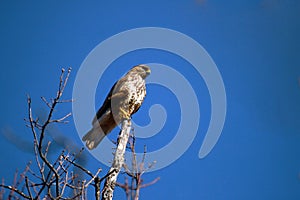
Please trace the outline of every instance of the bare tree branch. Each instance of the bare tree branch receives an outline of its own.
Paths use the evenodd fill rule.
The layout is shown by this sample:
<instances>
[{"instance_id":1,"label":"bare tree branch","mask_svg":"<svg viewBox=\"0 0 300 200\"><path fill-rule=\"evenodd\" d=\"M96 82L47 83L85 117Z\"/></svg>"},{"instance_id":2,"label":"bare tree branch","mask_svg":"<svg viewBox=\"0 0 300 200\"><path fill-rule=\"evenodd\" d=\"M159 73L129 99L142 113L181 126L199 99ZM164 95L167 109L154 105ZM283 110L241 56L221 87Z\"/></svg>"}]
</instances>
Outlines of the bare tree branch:
<instances>
[{"instance_id":1,"label":"bare tree branch","mask_svg":"<svg viewBox=\"0 0 300 200\"><path fill-rule=\"evenodd\" d=\"M0 184L0 187L2 187L10 190L11 191L15 192L22 196L23 198L30 199L30 197L26 195L26 194L12 186L8 186L3 184Z\"/></svg>"},{"instance_id":2,"label":"bare tree branch","mask_svg":"<svg viewBox=\"0 0 300 200\"><path fill-rule=\"evenodd\" d=\"M59 119L55 119L50 121L52 124L54 122L59 123L63 123L67 122L65 121L64 120L73 114L69 113L63 117Z\"/></svg>"},{"instance_id":3,"label":"bare tree branch","mask_svg":"<svg viewBox=\"0 0 300 200\"><path fill-rule=\"evenodd\" d=\"M134 131L132 131L132 135L130 135L128 148L131 151L132 155L131 163L131 167L129 167L125 162L123 165L124 170L127 175L131 180L130 184L127 177L125 177L125 182L124 184L120 183L115 184L124 190L125 193L128 200L131 199L138 200L140 195L140 189L143 188L147 187L155 183L160 179L159 177L148 183L144 184L143 185L143 181L142 177L145 172L151 168L152 168L155 163L156 162L152 162L148 167L145 167L145 160L147 151L146 150L146 146L144 146L144 153L142 157L142 161L138 164L135 150L135 146L136 140L134 135Z\"/></svg>"},{"instance_id":4,"label":"bare tree branch","mask_svg":"<svg viewBox=\"0 0 300 200\"><path fill-rule=\"evenodd\" d=\"M26 175L25 180L26 188L28 192L30 199L33 199L32 195L28 182L28 178Z\"/></svg>"},{"instance_id":5,"label":"bare tree branch","mask_svg":"<svg viewBox=\"0 0 300 200\"><path fill-rule=\"evenodd\" d=\"M47 113L34 118L32 110L32 101L29 95L27 97L28 117L25 121L26 125L30 128L33 138L33 151L35 158L36 167L31 169L29 161L25 169L19 176L16 171L12 185L5 185L3 180L0 186L0 199L4 199L4 191L9 190L8 199L29 199L33 200L46 199L56 200L63 199L80 199L84 200L90 198L87 193L89 187L94 187L94 198L98 200L102 197L103 200L112 199L114 190L116 185L124 189L128 200L129 198L138 200L140 189L146 187L155 183L160 178L158 178L147 184L143 184L142 175L149 168L144 168L146 152L146 147L144 150L144 155L142 159L142 163L138 164L135 151L135 137L133 136L129 142L129 148L132 153L132 166L131 170L124 162L124 154L127 147L127 143L130 137L131 125L130 119L122 121L122 129L116 142L117 146L113 162L109 172L104 176L100 177L101 167L94 173L84 167L85 159L80 158L83 148L77 153L70 152L78 152L79 148L68 148L67 137L61 137L50 135L59 146L64 148L56 158L49 157L53 154L53 143L46 137L46 132L49 133L53 129L53 125L59 123L68 123L64 120L71 116L71 112L60 118L55 118L54 114L57 105L61 103L72 102L72 100L65 100L61 99L70 75L71 68L66 72L63 68L60 76L58 88L55 97L48 100L44 97L40 97L49 109ZM125 183L121 184L116 182L122 167L125 169ZM104 186L102 192L100 187L103 180L105 180ZM127 181L131 178L131 184ZM82 178L77 178L79 174Z\"/></svg>"},{"instance_id":6,"label":"bare tree branch","mask_svg":"<svg viewBox=\"0 0 300 200\"><path fill-rule=\"evenodd\" d=\"M64 155L64 159L69 162L73 165L78 168L84 172L92 178L95 176L88 170L83 167L84 166L79 165L75 162L73 161L75 160L71 160L65 156Z\"/></svg>"},{"instance_id":7,"label":"bare tree branch","mask_svg":"<svg viewBox=\"0 0 300 200\"><path fill-rule=\"evenodd\" d=\"M120 171L123 165L124 161L124 155L131 128L131 123L130 119L127 119L122 122L122 129L118 139L118 143L117 147L112 165L109 171L110 172L115 171L109 175L106 179L104 187L102 194L102 200L112 200L117 178Z\"/></svg>"}]
</instances>

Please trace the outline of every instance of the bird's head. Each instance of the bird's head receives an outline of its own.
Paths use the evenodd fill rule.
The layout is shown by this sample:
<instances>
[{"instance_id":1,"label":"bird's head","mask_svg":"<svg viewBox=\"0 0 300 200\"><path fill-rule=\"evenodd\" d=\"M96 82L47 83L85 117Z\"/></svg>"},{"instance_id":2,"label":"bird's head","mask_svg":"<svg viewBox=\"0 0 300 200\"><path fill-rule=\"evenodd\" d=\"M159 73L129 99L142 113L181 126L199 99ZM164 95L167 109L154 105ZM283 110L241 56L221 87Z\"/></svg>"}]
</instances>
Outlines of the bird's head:
<instances>
[{"instance_id":1,"label":"bird's head","mask_svg":"<svg viewBox=\"0 0 300 200\"><path fill-rule=\"evenodd\" d=\"M142 65L138 65L134 67L133 67L131 71L133 71L137 73L144 79L151 73L150 67L146 65L140 64Z\"/></svg>"}]
</instances>

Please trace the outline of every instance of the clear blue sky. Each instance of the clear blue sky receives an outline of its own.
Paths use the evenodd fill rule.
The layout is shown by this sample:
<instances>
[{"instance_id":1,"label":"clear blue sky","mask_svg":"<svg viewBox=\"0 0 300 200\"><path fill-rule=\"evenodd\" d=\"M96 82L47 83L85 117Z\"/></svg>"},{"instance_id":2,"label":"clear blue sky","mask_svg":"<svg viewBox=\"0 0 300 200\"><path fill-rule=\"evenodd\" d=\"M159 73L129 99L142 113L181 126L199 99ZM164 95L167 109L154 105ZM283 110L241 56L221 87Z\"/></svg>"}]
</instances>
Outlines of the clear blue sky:
<instances>
[{"instance_id":1,"label":"clear blue sky","mask_svg":"<svg viewBox=\"0 0 300 200\"><path fill-rule=\"evenodd\" d=\"M161 181L141 191L141 199L214 199L218 200L237 199L300 199L300 87L299 83L300 71L299 51L300 39L300 2L295 0L214 1L206 0L175 1L171 2L163 1L113 1L109 3L102 1L93 1L85 2L76 0L58 1L28 1L2 0L0 4L0 57L1 71L0 75L1 101L0 129L13 132L25 149L18 148L1 135L0 144L0 177L9 182L13 179L13 174L16 169L22 170L33 157L27 150L25 141L31 141L30 131L24 126L23 118L27 116L26 93L31 94L36 112L44 108L39 96L51 97L55 94L57 82L61 67L72 66L73 70L69 85L65 94L66 98L72 98L72 89L76 73L84 59L92 49L102 41L115 34L133 28L152 26L170 28L190 36L203 46L215 61L223 78L227 95L227 115L225 125L219 141L211 153L201 161L198 157L198 152L210 119L210 103L206 88L201 77L194 77L192 72L183 61L164 52L152 51L131 53L120 58L106 71L107 79L102 81L103 87L97 87L103 92L97 92L97 106L100 106L110 87L132 64L153 62L164 63L177 69L190 78L195 87L203 92L201 101L201 117L200 128L194 141L185 154L171 165L163 169L145 175L146 182L161 176ZM168 103L173 96L167 92L159 98L155 94L161 88L151 87L144 107L138 114L141 123L148 123L147 108L154 103L166 104L166 109L176 109L177 102ZM177 127L172 118L167 122L165 130L155 137L139 141L146 143L152 151L161 147L172 138L171 131ZM71 119L70 125L57 127L79 146L82 144ZM88 165L93 169L103 166L91 156L88 156ZM60 107L58 116L71 111L71 104ZM122 65L122 71L113 70L116 65ZM122 191L117 190L116 197L123 197Z\"/></svg>"}]
</instances>

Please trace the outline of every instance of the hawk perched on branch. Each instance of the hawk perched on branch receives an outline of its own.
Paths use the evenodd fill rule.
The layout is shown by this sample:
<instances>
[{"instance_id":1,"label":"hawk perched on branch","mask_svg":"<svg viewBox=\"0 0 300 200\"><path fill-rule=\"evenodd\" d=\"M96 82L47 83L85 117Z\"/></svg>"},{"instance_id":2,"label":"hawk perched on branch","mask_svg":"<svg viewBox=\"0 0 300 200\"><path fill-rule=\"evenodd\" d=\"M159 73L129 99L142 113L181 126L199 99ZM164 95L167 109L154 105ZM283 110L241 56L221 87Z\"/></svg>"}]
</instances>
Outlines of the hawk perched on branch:
<instances>
[{"instance_id":1,"label":"hawk perched on branch","mask_svg":"<svg viewBox=\"0 0 300 200\"><path fill-rule=\"evenodd\" d=\"M124 119L129 119L131 115L138 111L146 95L145 79L151 72L149 67L145 65L139 65L134 67L124 76L114 84L101 107L98 111L92 122L93 127L89 132L85 134L82 140L86 142L86 145L89 150L96 148L103 138L109 133Z\"/></svg>"}]
</instances>

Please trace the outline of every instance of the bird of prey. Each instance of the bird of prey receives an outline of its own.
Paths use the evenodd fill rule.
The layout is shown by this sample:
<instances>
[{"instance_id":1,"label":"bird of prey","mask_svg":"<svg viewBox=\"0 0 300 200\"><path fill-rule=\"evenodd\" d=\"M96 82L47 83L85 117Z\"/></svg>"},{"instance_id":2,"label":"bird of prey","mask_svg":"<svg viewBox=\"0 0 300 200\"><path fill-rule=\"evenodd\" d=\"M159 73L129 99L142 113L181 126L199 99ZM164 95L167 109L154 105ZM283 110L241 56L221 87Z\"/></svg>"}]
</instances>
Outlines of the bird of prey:
<instances>
[{"instance_id":1,"label":"bird of prey","mask_svg":"<svg viewBox=\"0 0 300 200\"><path fill-rule=\"evenodd\" d=\"M145 65L137 65L130 70L119 80L114 84L101 107L97 112L92 122L92 129L83 136L82 140L86 142L86 145L89 150L96 148L105 136L109 133L120 123L125 119L129 119L133 114L137 112L143 102L146 95L146 90L145 79L151 72L149 67Z\"/></svg>"}]
</instances>

